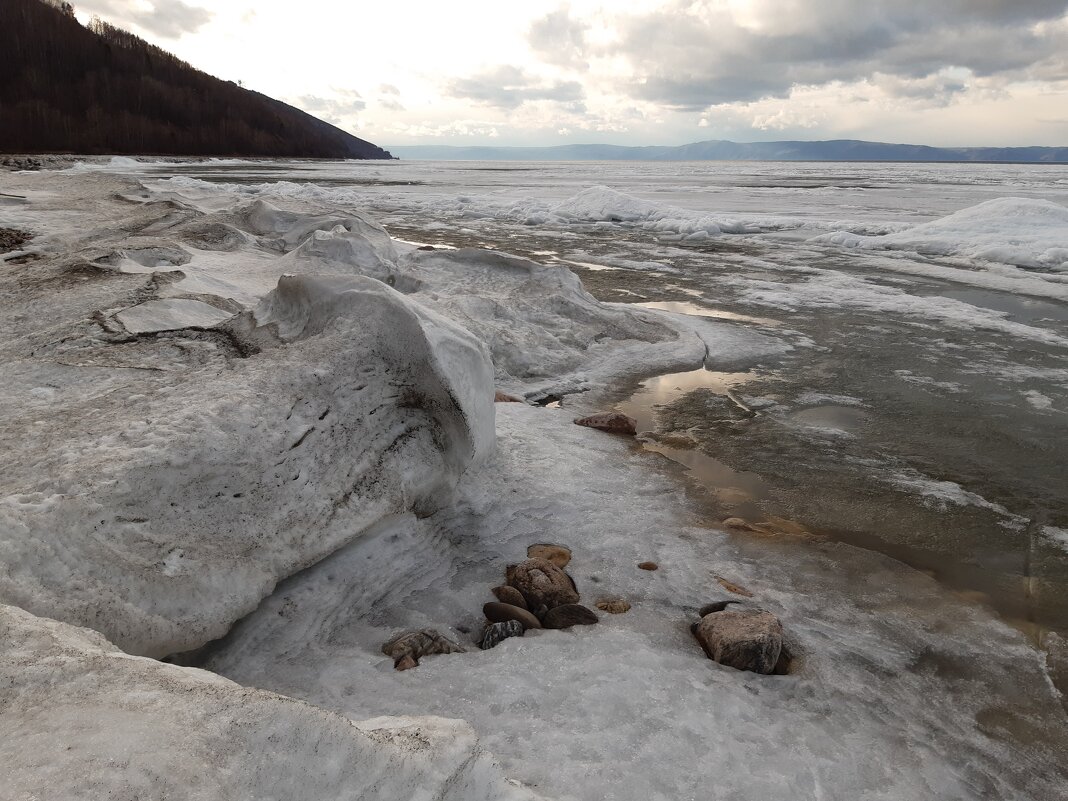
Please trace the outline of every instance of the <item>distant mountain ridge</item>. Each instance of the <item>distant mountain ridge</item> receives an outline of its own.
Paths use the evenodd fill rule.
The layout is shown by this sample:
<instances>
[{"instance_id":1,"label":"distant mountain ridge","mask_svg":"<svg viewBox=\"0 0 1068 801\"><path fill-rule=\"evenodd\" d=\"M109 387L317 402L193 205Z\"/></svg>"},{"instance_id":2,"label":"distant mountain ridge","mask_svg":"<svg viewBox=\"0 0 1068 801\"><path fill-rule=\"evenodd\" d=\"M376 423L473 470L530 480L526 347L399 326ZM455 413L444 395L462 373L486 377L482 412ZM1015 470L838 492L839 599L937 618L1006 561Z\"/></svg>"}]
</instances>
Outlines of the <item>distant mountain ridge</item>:
<instances>
[{"instance_id":1,"label":"distant mountain ridge","mask_svg":"<svg viewBox=\"0 0 1068 801\"><path fill-rule=\"evenodd\" d=\"M0 0L0 153L45 153L389 159L389 152L284 103L201 72L167 52L123 30L95 20L89 29L78 23L69 4L55 0Z\"/></svg>"},{"instance_id":2,"label":"distant mountain ridge","mask_svg":"<svg viewBox=\"0 0 1068 801\"><path fill-rule=\"evenodd\" d=\"M723 140L711 140L678 146L654 146L634 147L596 144L541 147L443 146L396 146L390 150L400 158L446 160L528 160L532 161L611 160L684 161L855 161L934 162L1068 163L1068 147L982 147L944 148L916 145L870 142L858 140L794 141L740 143Z\"/></svg>"}]
</instances>

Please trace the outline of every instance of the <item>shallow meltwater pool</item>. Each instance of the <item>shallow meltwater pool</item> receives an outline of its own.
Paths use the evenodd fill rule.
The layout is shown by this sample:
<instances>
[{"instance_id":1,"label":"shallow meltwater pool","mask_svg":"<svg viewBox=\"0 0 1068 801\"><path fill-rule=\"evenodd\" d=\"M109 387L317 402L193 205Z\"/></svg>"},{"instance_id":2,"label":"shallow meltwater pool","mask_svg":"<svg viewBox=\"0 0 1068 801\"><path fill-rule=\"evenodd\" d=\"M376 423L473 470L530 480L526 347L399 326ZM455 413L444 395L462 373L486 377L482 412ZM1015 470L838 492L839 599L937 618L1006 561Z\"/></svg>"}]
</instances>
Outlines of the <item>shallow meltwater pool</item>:
<instances>
[{"instance_id":1,"label":"shallow meltwater pool","mask_svg":"<svg viewBox=\"0 0 1068 801\"><path fill-rule=\"evenodd\" d=\"M727 315L695 297L691 300L645 300L640 306L699 317L728 319L758 330L801 337L802 346L774 365L733 372L701 370L650 378L615 406L637 420L643 447L685 467L716 521L741 517L755 534L798 531L885 554L933 577L960 597L996 610L1002 618L1043 646L1068 632L1068 555L1061 536L1068 511L1063 485L1064 461L1056 444L1065 428L1061 407L1067 374L1052 354L1020 350L996 335L915 328L909 320L831 308L778 321L731 308ZM1054 325L1068 313L1068 306L987 291L945 287L943 296Z\"/></svg>"},{"instance_id":2,"label":"shallow meltwater pool","mask_svg":"<svg viewBox=\"0 0 1068 801\"><path fill-rule=\"evenodd\" d=\"M768 487L760 476L751 472L734 469L726 463L699 449L699 440L686 436L651 438L647 435L642 446L646 451L658 453L686 467L692 477L716 496L724 506L735 508L739 514L760 514L756 501L767 499ZM657 409L697 390L705 390L724 396L728 392L755 378L756 372L720 372L702 369L659 376L646 380L634 394L618 404L617 408L637 421L639 434L657 436Z\"/></svg>"}]
</instances>

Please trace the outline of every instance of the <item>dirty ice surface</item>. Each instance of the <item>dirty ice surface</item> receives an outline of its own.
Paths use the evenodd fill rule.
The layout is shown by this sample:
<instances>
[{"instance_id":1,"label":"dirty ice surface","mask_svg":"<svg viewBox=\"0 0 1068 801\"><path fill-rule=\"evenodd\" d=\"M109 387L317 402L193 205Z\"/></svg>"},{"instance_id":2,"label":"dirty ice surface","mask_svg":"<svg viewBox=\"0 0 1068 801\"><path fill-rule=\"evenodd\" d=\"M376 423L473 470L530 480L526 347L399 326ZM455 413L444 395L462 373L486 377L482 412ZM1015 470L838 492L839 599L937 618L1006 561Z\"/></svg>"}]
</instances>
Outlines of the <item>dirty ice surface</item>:
<instances>
[{"instance_id":1,"label":"dirty ice surface","mask_svg":"<svg viewBox=\"0 0 1068 801\"><path fill-rule=\"evenodd\" d=\"M1053 680L1064 670L1066 501L1062 482L1067 387L1064 278L1050 265L1021 267L958 250L942 257L907 249L877 250L809 240L839 231L869 238L892 235L1002 196L1066 203L1068 174L1059 168L815 165L599 165L269 164L114 167L138 175L153 196L248 204L245 230L266 204L321 204L338 212L365 210L401 239L460 249L409 253L366 269L489 342L499 384L539 400L562 396L559 410L502 404L497 410L497 447L485 466L462 475L455 504L430 514L385 516L363 536L283 584L203 658L203 664L236 681L298 697L355 719L381 714L430 714L466 718L511 775L549 798L590 798L1062 798L1068 730ZM529 543L559 541L576 551L571 568L585 602L623 594L635 607L581 631L537 633L479 653L427 658L416 670L397 673L378 648L401 628L432 626L471 644L488 591ZM744 587L782 618L802 657L793 675L757 678L708 663L687 632L699 605L729 597L717 577ZM237 288L226 296L243 304L280 275L239 240L255 282L217 270L207 247L181 268L194 295L221 274ZM528 280L546 288L554 277L526 264L477 254L471 247L490 247L575 271L600 304L552 283L566 301L541 306L513 287ZM642 447L570 424L572 416L611 403L631 409L655 435ZM330 229L316 235L307 258L331 265ZM767 530L724 532L718 521L739 515ZM1042 301L1036 315L1007 311L1005 297ZM748 359L732 363L724 343L748 344ZM491 265L510 280L499 286L478 283ZM706 496L685 490L687 474L705 481ZM661 326L678 331L674 358ZM647 559L662 565L652 574L634 566Z\"/></svg>"}]
</instances>

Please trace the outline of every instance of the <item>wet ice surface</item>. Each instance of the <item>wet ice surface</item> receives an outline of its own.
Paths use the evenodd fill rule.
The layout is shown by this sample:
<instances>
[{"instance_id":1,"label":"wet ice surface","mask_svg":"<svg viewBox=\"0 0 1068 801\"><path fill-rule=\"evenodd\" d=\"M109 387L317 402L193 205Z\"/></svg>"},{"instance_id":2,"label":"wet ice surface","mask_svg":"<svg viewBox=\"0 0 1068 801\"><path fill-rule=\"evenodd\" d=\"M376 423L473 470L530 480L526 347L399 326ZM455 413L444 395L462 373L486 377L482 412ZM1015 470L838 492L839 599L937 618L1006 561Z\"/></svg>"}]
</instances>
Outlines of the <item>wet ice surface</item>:
<instances>
[{"instance_id":1,"label":"wet ice surface","mask_svg":"<svg viewBox=\"0 0 1068 801\"><path fill-rule=\"evenodd\" d=\"M1016 768L1042 776L1065 743L1056 726L1016 715L1043 678L1023 667L1028 657L1004 645L1015 668L983 666L986 631L1015 642L982 612L989 607L1051 652L1066 650L1050 631L1068 631L1068 512L1064 444L1068 439L1068 278L957 258L859 251L806 242L815 234L839 230L885 235L1004 195L1068 203L1068 168L970 165L511 165L397 163L188 167L184 177L248 185L249 193L309 193L370 210L399 238L432 245L490 247L569 267L601 299L726 320L788 338L795 350L745 373L707 372L653 379L608 397L649 429L694 441L650 440L643 445L690 469L705 523L729 517L794 521L828 542L737 534L729 552L662 544L661 517L622 527L641 547L588 555L612 566L612 590L645 593L621 568L659 546L676 562L686 559L761 586L760 601L782 612L832 662L851 637L862 638L843 677L825 663L799 685L793 677L743 685L746 693L794 692L755 712L729 676L694 677L681 635L662 631L672 604L688 604L707 582L667 577L652 610L582 635L552 633L506 645L488 655L436 660L407 677L367 665L388 633L403 625L474 625L484 591L526 540L562 539L574 546L591 524L551 504L528 511L545 529L508 531L509 520L477 524L477 511L461 521L500 546L500 559L463 554L463 525L433 540L440 563L413 577L401 567L382 572L397 585L353 596L369 580L349 555L337 557L351 577L333 601L325 600L318 572L289 584L233 640L214 666L235 678L304 697L353 714L413 710L462 715L490 736L491 749L541 789L566 798L568 781L620 788L637 781L638 797L670 797L652 745L637 746L633 736L688 753L694 765L714 750L744 797L1056 797L1051 784L1027 789ZM606 185L642 200L737 222L740 233L700 237L612 220L563 223L537 214L593 185ZM619 717L593 717L585 704L621 704L630 678L667 711L628 706ZM540 670L559 691L561 710L550 717L530 700L529 670ZM778 760L796 747L801 757L791 776L753 777L754 760ZM590 463L606 496L622 499L630 487L601 460ZM893 775L872 772L867 749L914 762ZM836 540L887 555L936 579L954 598L923 576L844 547ZM640 777L610 775L620 758L638 759ZM717 701L706 710L702 690L679 685L713 680ZM292 627L284 605L294 591L307 595ZM989 707L950 710L961 698L989 700ZM561 412L584 410L589 398L568 396ZM614 761L582 738L595 736L614 748ZM633 716L651 725L605 735ZM947 764L923 761L927 749L954 755ZM945 705L925 705L935 686L947 693ZM549 744L560 730L574 733L557 752ZM756 415L748 415L725 394L729 388ZM654 500L661 488L638 500L667 513ZM376 692L398 708L374 708ZM848 736L864 753L843 751ZM771 723L786 710L800 718ZM1003 741L1022 751L996 753ZM661 657L682 662L665 672ZM605 650L620 655L606 668Z\"/></svg>"}]
</instances>

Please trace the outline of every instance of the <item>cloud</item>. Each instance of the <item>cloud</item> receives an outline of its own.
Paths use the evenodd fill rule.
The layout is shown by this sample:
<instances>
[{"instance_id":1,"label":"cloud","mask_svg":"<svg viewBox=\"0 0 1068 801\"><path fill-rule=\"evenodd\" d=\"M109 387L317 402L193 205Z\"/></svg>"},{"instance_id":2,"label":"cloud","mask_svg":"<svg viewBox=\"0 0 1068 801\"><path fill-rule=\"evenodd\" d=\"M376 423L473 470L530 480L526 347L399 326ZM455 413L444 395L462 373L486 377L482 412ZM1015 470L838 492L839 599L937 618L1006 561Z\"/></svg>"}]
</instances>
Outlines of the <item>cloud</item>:
<instances>
[{"instance_id":1,"label":"cloud","mask_svg":"<svg viewBox=\"0 0 1068 801\"><path fill-rule=\"evenodd\" d=\"M187 33L195 33L215 16L212 12L200 7L190 5L180 0L158 0L147 7L137 0L87 0L77 4L78 9L97 15L120 27L137 27L147 32L163 38L176 39Z\"/></svg>"},{"instance_id":2,"label":"cloud","mask_svg":"<svg viewBox=\"0 0 1068 801\"><path fill-rule=\"evenodd\" d=\"M326 97L311 95L305 95L291 101L294 105L315 116L339 127L357 127L356 115L367 108L367 104L358 91L352 90L334 90L332 97Z\"/></svg>"},{"instance_id":3,"label":"cloud","mask_svg":"<svg viewBox=\"0 0 1068 801\"><path fill-rule=\"evenodd\" d=\"M531 24L528 34L528 42L533 50L547 63L584 70L588 68L587 55L588 48L586 36L589 26L584 21L573 19L570 15L570 9L566 6L536 20Z\"/></svg>"},{"instance_id":4,"label":"cloud","mask_svg":"<svg viewBox=\"0 0 1068 801\"><path fill-rule=\"evenodd\" d=\"M400 90L394 84L384 83L379 86L378 90L381 94L388 95L400 95Z\"/></svg>"},{"instance_id":5,"label":"cloud","mask_svg":"<svg viewBox=\"0 0 1068 801\"><path fill-rule=\"evenodd\" d=\"M536 79L515 66L501 66L471 77L455 80L448 84L446 91L450 96L469 100L507 110L515 109L527 102L541 100L557 101L563 103L581 103L584 97L582 85L576 81L562 81L548 82Z\"/></svg>"},{"instance_id":6,"label":"cloud","mask_svg":"<svg viewBox=\"0 0 1068 801\"><path fill-rule=\"evenodd\" d=\"M732 12L715 0L674 0L658 10L617 20L618 39L608 48L631 64L635 78L624 88L631 96L682 110L701 110L710 106L788 96L794 87L859 82L882 76L890 89L895 78L901 93L918 98L926 94L937 103L965 89L967 76L1024 79L1036 71L1064 68L1068 38L1063 25L1053 24L1068 12L1067 0L942 0L938 3L914 0L869 0L862 5L848 0L753 0L741 11ZM926 79L956 69L957 81Z\"/></svg>"}]
</instances>

